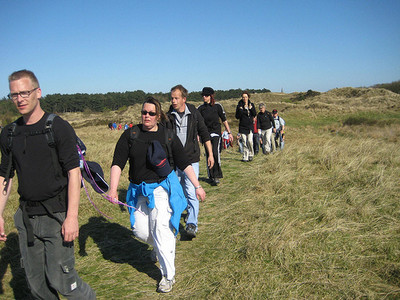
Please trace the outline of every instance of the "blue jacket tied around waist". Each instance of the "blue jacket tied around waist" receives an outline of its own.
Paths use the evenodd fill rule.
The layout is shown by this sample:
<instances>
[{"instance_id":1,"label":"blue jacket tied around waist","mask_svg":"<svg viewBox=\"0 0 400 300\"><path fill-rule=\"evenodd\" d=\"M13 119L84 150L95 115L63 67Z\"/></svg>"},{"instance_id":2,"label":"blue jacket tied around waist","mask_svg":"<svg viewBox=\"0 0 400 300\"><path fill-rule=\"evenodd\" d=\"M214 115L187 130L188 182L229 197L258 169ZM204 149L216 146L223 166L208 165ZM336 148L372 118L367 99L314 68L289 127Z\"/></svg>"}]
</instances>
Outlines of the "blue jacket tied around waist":
<instances>
[{"instance_id":1,"label":"blue jacket tied around waist","mask_svg":"<svg viewBox=\"0 0 400 300\"><path fill-rule=\"evenodd\" d=\"M175 171L171 171L171 172L166 179L159 183L149 183L143 182L139 185L130 183L127 193L126 198L126 203L133 207L128 207L130 215L131 228L133 228L135 221L134 213L138 201L138 197L142 195L148 198L148 204L147 204L150 209L154 208L155 204L153 190L160 186L164 188L167 192L169 196L169 202L173 212L170 220L172 225L175 229L175 236L178 235L180 218L182 213L187 207L187 201L180 183Z\"/></svg>"}]
</instances>

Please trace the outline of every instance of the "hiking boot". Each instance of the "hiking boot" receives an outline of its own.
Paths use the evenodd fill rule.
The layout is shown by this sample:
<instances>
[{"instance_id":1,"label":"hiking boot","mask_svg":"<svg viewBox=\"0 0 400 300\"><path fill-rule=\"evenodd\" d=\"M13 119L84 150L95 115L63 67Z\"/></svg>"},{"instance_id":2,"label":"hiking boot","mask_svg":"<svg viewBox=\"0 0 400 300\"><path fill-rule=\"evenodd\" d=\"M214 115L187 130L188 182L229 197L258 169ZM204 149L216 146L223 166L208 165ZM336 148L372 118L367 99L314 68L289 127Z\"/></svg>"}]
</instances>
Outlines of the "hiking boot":
<instances>
[{"instance_id":1,"label":"hiking boot","mask_svg":"<svg viewBox=\"0 0 400 300\"><path fill-rule=\"evenodd\" d=\"M196 236L196 227L195 225L190 223L191 224L187 224L186 228L186 232L187 236L191 238L195 238Z\"/></svg>"},{"instance_id":2,"label":"hiking boot","mask_svg":"<svg viewBox=\"0 0 400 300\"><path fill-rule=\"evenodd\" d=\"M174 283L175 283L175 278L169 280L164 276L163 276L160 282L158 287L157 292L163 293L167 293L171 291Z\"/></svg>"},{"instance_id":3,"label":"hiking boot","mask_svg":"<svg viewBox=\"0 0 400 300\"><path fill-rule=\"evenodd\" d=\"M219 184L220 182L221 181L217 178L214 179L215 184Z\"/></svg>"}]
</instances>

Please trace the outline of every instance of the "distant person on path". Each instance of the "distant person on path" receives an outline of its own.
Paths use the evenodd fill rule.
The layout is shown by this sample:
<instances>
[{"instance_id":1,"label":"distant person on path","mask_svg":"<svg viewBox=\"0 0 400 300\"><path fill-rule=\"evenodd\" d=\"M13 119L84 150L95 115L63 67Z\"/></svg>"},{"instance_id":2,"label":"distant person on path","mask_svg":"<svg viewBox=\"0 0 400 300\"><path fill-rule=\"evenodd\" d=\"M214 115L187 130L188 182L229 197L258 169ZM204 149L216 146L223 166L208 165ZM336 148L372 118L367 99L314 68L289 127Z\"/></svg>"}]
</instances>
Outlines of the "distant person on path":
<instances>
[{"instance_id":1,"label":"distant person on path","mask_svg":"<svg viewBox=\"0 0 400 300\"><path fill-rule=\"evenodd\" d=\"M245 91L242 94L242 99L237 104L235 117L239 120L239 133L241 136L243 143L243 156L242 161L247 162L253 160L254 153L253 148L253 136L252 131L254 119L256 116L256 111L254 105L250 101L250 96L249 92Z\"/></svg>"},{"instance_id":2,"label":"distant person on path","mask_svg":"<svg viewBox=\"0 0 400 300\"><path fill-rule=\"evenodd\" d=\"M214 157L214 166L210 169L207 164L208 177L211 183L216 185L220 183L220 178L224 178L223 177L221 166L221 159L220 155L221 151L221 128L220 119L228 133L229 142L233 142L233 136L230 129L223 106L219 102L215 102L214 95L214 90L210 87L204 87L202 91L202 95L204 103L198 107L198 110L204 119L204 121L210 135L212 148L212 152ZM206 151L206 152L208 156L208 152Z\"/></svg>"},{"instance_id":3,"label":"distant person on path","mask_svg":"<svg viewBox=\"0 0 400 300\"><path fill-rule=\"evenodd\" d=\"M178 232L181 214L186 208L187 202L178 178L172 167L175 166L184 171L195 191L195 197L202 201L205 199L205 192L201 186L179 139L173 132L165 127L166 115L162 112L160 101L150 97L143 103L141 113L143 123L124 131L116 145L111 170L110 195L112 199L119 199L117 190L121 174L129 158L129 177L130 183L126 198L127 204L137 209L129 208L131 224L135 236L154 247L154 255L159 261L162 278L158 287L158 292L169 293L175 281L175 254L176 240L175 236Z\"/></svg>"},{"instance_id":4,"label":"distant person on path","mask_svg":"<svg viewBox=\"0 0 400 300\"><path fill-rule=\"evenodd\" d=\"M194 170L198 179L199 173L200 149L198 141L198 135L205 146L207 153L207 162L208 168L212 168L214 164L214 158L209 134L203 118L195 106L186 102L188 91L182 85L178 85L171 88L171 105L167 114L170 121L170 125L179 138ZM198 229L199 202L196 196L196 192L195 188L185 173L178 167L176 170L186 196L188 201L186 227L186 233L189 238L194 238Z\"/></svg>"},{"instance_id":5,"label":"distant person on path","mask_svg":"<svg viewBox=\"0 0 400 300\"><path fill-rule=\"evenodd\" d=\"M283 118L281 118L278 114L278 112L275 108L272 112L273 119L274 121L274 125L272 137L272 151L276 151L277 148L283 149L284 145L284 138L285 122Z\"/></svg>"},{"instance_id":6,"label":"distant person on path","mask_svg":"<svg viewBox=\"0 0 400 300\"><path fill-rule=\"evenodd\" d=\"M14 216L14 222L19 234L19 244L23 265L32 295L37 299L59 299L59 293L68 299L96 299L95 292L78 275L74 267L74 247L73 242L79 235L78 213L81 183L79 158L76 146L76 135L70 124L57 116L53 121L52 130L54 134L55 150L51 148L47 140L48 136L44 133L45 123L49 114L40 107L41 90L38 80L32 71L22 70L12 73L9 77L10 98L14 103L22 117L7 126L0 136L1 151L0 180L2 184L2 192L0 198L0 241L6 241L3 213L9 196L15 171L18 176L18 192L20 196L20 205ZM58 159L53 159L53 155L57 155ZM59 161L59 165L54 165L55 161Z\"/></svg>"},{"instance_id":7,"label":"distant person on path","mask_svg":"<svg viewBox=\"0 0 400 300\"><path fill-rule=\"evenodd\" d=\"M258 130L262 144L262 148L263 154L269 154L271 151L271 141L272 131L275 125L274 126L275 123L271 113L265 109L267 108L263 102L259 106L260 111L257 115L257 124Z\"/></svg>"},{"instance_id":8,"label":"distant person on path","mask_svg":"<svg viewBox=\"0 0 400 300\"><path fill-rule=\"evenodd\" d=\"M223 148L226 149L233 146L232 141L233 143L233 136L231 140L230 136L231 134L230 132L229 134L227 130L224 130L222 134L222 136Z\"/></svg>"}]
</instances>

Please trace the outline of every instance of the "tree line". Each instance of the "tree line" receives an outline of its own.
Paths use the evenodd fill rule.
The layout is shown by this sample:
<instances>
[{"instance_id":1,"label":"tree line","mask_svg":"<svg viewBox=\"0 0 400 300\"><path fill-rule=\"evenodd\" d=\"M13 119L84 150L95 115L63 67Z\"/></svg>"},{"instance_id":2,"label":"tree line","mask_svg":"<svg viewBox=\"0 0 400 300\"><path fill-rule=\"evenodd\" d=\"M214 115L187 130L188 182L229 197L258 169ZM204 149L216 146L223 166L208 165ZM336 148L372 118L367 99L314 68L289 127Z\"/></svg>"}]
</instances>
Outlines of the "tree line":
<instances>
[{"instance_id":1,"label":"tree line","mask_svg":"<svg viewBox=\"0 0 400 300\"><path fill-rule=\"evenodd\" d=\"M41 101L41 105L44 110L48 112L58 113L73 112L81 112L85 111L100 112L118 110L119 108L133 105L137 103L142 103L147 97L152 96L163 102L170 100L170 93L146 93L140 89L135 91L117 92L111 92L104 94L88 94L84 93L68 94L49 94L43 97ZM14 105L11 101L6 101L7 97L0 100L0 112L1 124L5 125L16 119L18 113ZM223 100L235 98L240 98L243 90L239 89L231 89L229 90L215 90L215 98L218 100ZM202 101L201 91L190 92L187 98L190 101ZM262 89L247 89L251 93L266 93L271 91L264 88Z\"/></svg>"}]
</instances>

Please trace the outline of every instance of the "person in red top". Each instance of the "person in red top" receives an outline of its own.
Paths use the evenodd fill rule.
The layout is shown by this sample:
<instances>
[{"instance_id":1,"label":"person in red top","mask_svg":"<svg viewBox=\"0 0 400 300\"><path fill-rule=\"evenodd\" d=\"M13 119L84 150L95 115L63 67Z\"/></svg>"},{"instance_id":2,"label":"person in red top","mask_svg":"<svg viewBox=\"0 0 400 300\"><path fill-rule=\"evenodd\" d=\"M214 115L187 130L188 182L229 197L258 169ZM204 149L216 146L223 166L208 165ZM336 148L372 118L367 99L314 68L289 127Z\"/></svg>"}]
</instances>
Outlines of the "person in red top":
<instances>
[{"instance_id":1,"label":"person in red top","mask_svg":"<svg viewBox=\"0 0 400 300\"><path fill-rule=\"evenodd\" d=\"M260 137L258 133L257 122L257 118L254 118L252 132L253 130L253 145L254 155L257 155L259 153L260 143Z\"/></svg>"}]
</instances>

